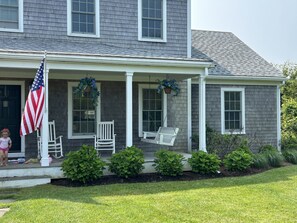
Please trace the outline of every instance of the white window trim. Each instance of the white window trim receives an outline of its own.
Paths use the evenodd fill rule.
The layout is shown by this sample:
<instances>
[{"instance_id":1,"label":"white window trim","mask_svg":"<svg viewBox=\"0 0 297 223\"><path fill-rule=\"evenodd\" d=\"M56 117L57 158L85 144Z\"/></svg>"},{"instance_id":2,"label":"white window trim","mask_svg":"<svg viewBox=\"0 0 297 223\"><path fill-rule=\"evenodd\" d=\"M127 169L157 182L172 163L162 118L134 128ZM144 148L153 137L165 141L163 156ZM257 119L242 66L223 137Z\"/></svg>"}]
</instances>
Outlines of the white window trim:
<instances>
[{"instance_id":1,"label":"white window trim","mask_svg":"<svg viewBox=\"0 0 297 223\"><path fill-rule=\"evenodd\" d=\"M163 38L158 39L156 38L148 38L142 37L142 0L138 0L138 39L139 41L154 42L167 42L167 0L163 0L163 19L163 31L162 29Z\"/></svg>"},{"instance_id":2,"label":"white window trim","mask_svg":"<svg viewBox=\"0 0 297 223\"><path fill-rule=\"evenodd\" d=\"M100 7L99 0L95 0L95 27L96 31L95 34L91 34L75 33L72 32L72 0L67 0L67 35L70 36L79 37L98 38L100 37Z\"/></svg>"},{"instance_id":3,"label":"white window trim","mask_svg":"<svg viewBox=\"0 0 297 223\"><path fill-rule=\"evenodd\" d=\"M72 89L73 87L77 87L79 82L68 82L68 139L82 139L93 138L93 135L72 135L73 125L73 121L72 123L73 117L73 113L72 115L73 107L73 94ZM101 119L101 104L100 95L98 98L98 104L96 112L96 122L99 122ZM100 91L101 84L100 83L96 83L96 85L99 91Z\"/></svg>"},{"instance_id":4,"label":"white window trim","mask_svg":"<svg viewBox=\"0 0 297 223\"><path fill-rule=\"evenodd\" d=\"M18 27L20 28L16 29L0 28L0 31L9 32L23 32L23 0L19 0L18 3Z\"/></svg>"},{"instance_id":5,"label":"white window trim","mask_svg":"<svg viewBox=\"0 0 297 223\"><path fill-rule=\"evenodd\" d=\"M233 87L227 88L223 87L225 88L221 88L221 133L224 134L246 134L245 121L245 88L241 88ZM224 92L241 92L241 99L242 117L242 127L241 131L229 131L225 129L225 112L224 105L225 103Z\"/></svg>"},{"instance_id":6,"label":"white window trim","mask_svg":"<svg viewBox=\"0 0 297 223\"><path fill-rule=\"evenodd\" d=\"M143 89L157 89L158 85L152 84L154 85L148 84L139 84L138 89L139 107L138 111L139 117L138 125L139 123L139 137L143 137L143 114L142 116L143 110ZM163 94L162 106L163 114L163 123L162 123L164 127L167 127L167 96L162 90Z\"/></svg>"}]
</instances>

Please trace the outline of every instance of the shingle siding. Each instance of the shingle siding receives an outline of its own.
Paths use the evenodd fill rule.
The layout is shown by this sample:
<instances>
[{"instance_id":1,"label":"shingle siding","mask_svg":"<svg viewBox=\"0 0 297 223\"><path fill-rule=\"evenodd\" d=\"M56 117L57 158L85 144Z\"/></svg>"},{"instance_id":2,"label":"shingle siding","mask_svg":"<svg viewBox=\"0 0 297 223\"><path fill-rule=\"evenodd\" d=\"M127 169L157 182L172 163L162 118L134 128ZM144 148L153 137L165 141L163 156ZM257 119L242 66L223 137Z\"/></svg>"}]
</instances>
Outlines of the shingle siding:
<instances>
[{"instance_id":1,"label":"shingle siding","mask_svg":"<svg viewBox=\"0 0 297 223\"><path fill-rule=\"evenodd\" d=\"M0 41L0 49L30 50L41 51L46 50L49 52L61 52L84 53L139 56L164 57L171 57L186 58L187 54L187 0L167 0L167 43L159 43L138 41L138 0L100 0L100 38L90 38L67 36L67 0L46 1L24 0L24 33L16 33L0 32L0 37L7 37Z\"/></svg>"},{"instance_id":2,"label":"shingle siding","mask_svg":"<svg viewBox=\"0 0 297 223\"><path fill-rule=\"evenodd\" d=\"M260 146L266 144L277 146L277 127L276 90L276 86L252 86L248 85L244 86L240 86L236 85L236 87L245 87L245 112L246 136L250 137L255 144L253 149L256 149ZM230 87L230 85L214 85L206 84L206 122L208 126L221 133L221 87ZM195 83L192 87L192 116L193 134L197 134L199 131L199 85Z\"/></svg>"}]
</instances>

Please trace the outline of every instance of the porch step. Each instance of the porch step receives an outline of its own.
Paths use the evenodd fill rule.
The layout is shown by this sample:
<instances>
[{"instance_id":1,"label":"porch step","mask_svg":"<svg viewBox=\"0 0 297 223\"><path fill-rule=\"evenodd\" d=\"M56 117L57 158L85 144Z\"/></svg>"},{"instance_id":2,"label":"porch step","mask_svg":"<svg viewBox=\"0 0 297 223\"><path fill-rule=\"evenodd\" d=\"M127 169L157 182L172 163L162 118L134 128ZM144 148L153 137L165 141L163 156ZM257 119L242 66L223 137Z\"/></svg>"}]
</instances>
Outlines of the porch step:
<instances>
[{"instance_id":1,"label":"porch step","mask_svg":"<svg viewBox=\"0 0 297 223\"><path fill-rule=\"evenodd\" d=\"M51 167L31 167L23 165L19 165L16 167L13 166L9 167L4 167L0 168L0 180L2 180L2 178L19 177L34 177L49 176L52 178L61 178L63 177L63 173L61 169L61 167L49 166Z\"/></svg>"},{"instance_id":2,"label":"porch step","mask_svg":"<svg viewBox=\"0 0 297 223\"><path fill-rule=\"evenodd\" d=\"M40 185L47 184L51 182L51 177L49 176L38 176L36 177L8 177L0 178L0 188L19 188L30 187Z\"/></svg>"}]
</instances>

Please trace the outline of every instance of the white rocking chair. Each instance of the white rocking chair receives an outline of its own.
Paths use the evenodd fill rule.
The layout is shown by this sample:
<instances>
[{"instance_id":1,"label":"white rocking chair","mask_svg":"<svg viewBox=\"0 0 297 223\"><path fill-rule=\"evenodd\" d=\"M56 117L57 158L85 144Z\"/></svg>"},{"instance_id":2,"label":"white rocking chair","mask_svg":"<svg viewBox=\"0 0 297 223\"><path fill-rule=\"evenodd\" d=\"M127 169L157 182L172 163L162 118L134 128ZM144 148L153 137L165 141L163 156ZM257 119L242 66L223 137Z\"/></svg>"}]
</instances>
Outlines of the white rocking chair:
<instances>
[{"instance_id":1,"label":"white rocking chair","mask_svg":"<svg viewBox=\"0 0 297 223\"><path fill-rule=\"evenodd\" d=\"M143 132L143 138L140 140L144 142L156 144L169 146L173 146L179 130L179 128L169 127L159 127L158 131L157 133L151 132Z\"/></svg>"},{"instance_id":2,"label":"white rocking chair","mask_svg":"<svg viewBox=\"0 0 297 223\"><path fill-rule=\"evenodd\" d=\"M63 157L62 138L64 136L60 136L56 137L55 125L55 121L49 121L48 124L49 129L48 142L48 153L53 154L53 155L55 158L59 158ZM40 157L42 146L42 140L41 135L39 129L37 132L37 141L38 153L38 157Z\"/></svg>"},{"instance_id":3,"label":"white rocking chair","mask_svg":"<svg viewBox=\"0 0 297 223\"><path fill-rule=\"evenodd\" d=\"M115 138L116 134L114 134L114 120L112 121L98 122L97 127L97 131L95 136L94 134L94 147L97 151L99 154L99 151L104 150L111 150L114 155L115 151Z\"/></svg>"}]
</instances>

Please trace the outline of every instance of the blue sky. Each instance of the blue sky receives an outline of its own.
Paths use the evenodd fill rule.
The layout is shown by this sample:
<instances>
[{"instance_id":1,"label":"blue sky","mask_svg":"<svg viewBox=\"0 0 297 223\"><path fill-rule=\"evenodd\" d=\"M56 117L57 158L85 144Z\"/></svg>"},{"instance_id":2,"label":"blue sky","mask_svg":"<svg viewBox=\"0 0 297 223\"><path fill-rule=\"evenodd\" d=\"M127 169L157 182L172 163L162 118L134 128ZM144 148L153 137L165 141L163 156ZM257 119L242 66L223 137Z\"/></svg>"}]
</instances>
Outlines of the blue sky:
<instances>
[{"instance_id":1,"label":"blue sky","mask_svg":"<svg viewBox=\"0 0 297 223\"><path fill-rule=\"evenodd\" d=\"M197 29L232 32L267 61L276 64L281 64L287 62L292 62L297 63L297 0L192 0L192 29Z\"/></svg>"}]
</instances>

